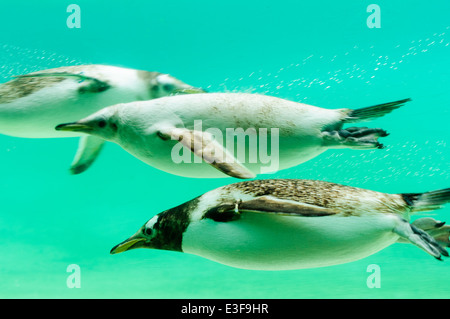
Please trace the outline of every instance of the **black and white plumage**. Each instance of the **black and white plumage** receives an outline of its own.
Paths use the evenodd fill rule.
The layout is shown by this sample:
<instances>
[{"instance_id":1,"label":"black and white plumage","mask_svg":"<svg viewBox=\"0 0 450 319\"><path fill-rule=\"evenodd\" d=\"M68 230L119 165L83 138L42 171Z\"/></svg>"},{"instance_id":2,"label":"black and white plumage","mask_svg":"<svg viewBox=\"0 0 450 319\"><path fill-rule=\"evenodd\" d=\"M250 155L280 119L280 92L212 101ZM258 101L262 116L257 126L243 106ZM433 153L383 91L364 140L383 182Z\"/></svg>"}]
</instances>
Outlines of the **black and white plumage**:
<instances>
[{"instance_id":1,"label":"black and white plumage","mask_svg":"<svg viewBox=\"0 0 450 319\"><path fill-rule=\"evenodd\" d=\"M321 267L351 262L371 255L397 242L406 242L414 244L435 258L448 257L446 249L449 243L449 228L442 223L430 218L420 218L410 224L410 215L416 212L433 210L450 201L450 189L414 194L388 194L321 181L274 179L248 181L229 185L210 191L190 201L156 215L141 227L138 232L111 250L113 254L136 248L150 248L177 251L197 255L227 265L239 268L261 270L282 270Z\"/></svg>"},{"instance_id":2,"label":"black and white plumage","mask_svg":"<svg viewBox=\"0 0 450 319\"><path fill-rule=\"evenodd\" d=\"M234 93L209 93L203 94L173 96L149 101L113 105L74 123L64 123L55 128L60 131L77 131L100 137L118 144L128 152L151 166L176 175L199 178L235 177L244 179L252 178L261 173L269 173L295 166L313 158L328 149L339 148L346 148L362 150L383 148L377 139L388 135L386 131L378 128L356 127L343 128L344 124L364 121L385 115L410 100L407 99L354 110L346 108L338 109L326 109L274 97L256 94ZM173 158L180 152L175 150L180 144L183 148L177 148L190 155L195 154L194 159L185 161ZM269 152L276 163L266 163L260 156ZM202 127L195 126L201 121ZM221 134L222 140L216 137ZM211 131L217 132L216 136Z\"/></svg>"},{"instance_id":3,"label":"black and white plumage","mask_svg":"<svg viewBox=\"0 0 450 319\"><path fill-rule=\"evenodd\" d=\"M89 167L95 159L105 141L96 137L91 137L73 132L58 132L53 128L62 122L77 120L110 105L139 100L148 100L178 93L197 93L205 91L193 87L167 74L105 65L77 65L44 70L24 75L20 75L10 81L0 85L0 134L29 138L47 138L83 136L77 153L71 168L72 173L80 173Z\"/></svg>"}]
</instances>

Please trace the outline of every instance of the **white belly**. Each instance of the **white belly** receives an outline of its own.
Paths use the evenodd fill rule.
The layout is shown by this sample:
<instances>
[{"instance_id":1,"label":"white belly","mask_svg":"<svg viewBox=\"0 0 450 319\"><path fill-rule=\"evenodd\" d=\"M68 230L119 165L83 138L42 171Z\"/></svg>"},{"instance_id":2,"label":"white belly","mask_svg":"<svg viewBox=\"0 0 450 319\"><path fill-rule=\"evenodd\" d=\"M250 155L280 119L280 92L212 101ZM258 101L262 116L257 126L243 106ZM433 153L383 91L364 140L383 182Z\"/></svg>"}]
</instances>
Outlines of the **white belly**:
<instances>
[{"instance_id":1,"label":"white belly","mask_svg":"<svg viewBox=\"0 0 450 319\"><path fill-rule=\"evenodd\" d=\"M184 252L197 255L227 265L239 268L261 270L286 270L329 266L354 261L368 256L396 242L399 237L391 231L395 225L396 216L390 215L380 215L365 217L301 217L281 216L252 213L244 213L239 220L230 222L216 222L206 219L191 224L183 235L182 248Z\"/></svg>"},{"instance_id":2,"label":"white belly","mask_svg":"<svg viewBox=\"0 0 450 319\"><path fill-rule=\"evenodd\" d=\"M256 175L275 172L298 165L311 159L324 152L327 148L322 146L322 140L312 135L310 136L304 135L292 137L279 136L275 144L257 139L256 148L249 144L246 139L243 145L240 145L233 150L227 150L248 169ZM162 141L158 136L153 136L145 140L133 139L134 144L126 143L119 143L123 148L131 154L151 166L171 174L193 178L222 178L228 176L207 163L187 149L183 147L175 141ZM222 144L226 144L225 138Z\"/></svg>"}]
</instances>

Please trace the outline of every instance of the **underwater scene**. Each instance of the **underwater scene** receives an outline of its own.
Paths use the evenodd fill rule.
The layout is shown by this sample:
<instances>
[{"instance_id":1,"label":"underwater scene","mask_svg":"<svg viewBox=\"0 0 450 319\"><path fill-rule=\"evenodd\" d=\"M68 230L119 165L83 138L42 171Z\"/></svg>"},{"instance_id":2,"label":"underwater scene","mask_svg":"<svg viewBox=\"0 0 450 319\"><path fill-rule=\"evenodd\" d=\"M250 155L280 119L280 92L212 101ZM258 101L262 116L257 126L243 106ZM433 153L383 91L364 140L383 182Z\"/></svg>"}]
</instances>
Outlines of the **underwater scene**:
<instances>
[{"instance_id":1,"label":"underwater scene","mask_svg":"<svg viewBox=\"0 0 450 319\"><path fill-rule=\"evenodd\" d=\"M448 245L450 230L450 181L450 89L450 1L253 1L180 1L31 0L0 2L0 298L21 298L278 299L393 298L450 298ZM246 155L238 158L218 135L227 138L232 128L242 143L257 135L260 143L267 136L268 145L246 146Z\"/></svg>"}]
</instances>

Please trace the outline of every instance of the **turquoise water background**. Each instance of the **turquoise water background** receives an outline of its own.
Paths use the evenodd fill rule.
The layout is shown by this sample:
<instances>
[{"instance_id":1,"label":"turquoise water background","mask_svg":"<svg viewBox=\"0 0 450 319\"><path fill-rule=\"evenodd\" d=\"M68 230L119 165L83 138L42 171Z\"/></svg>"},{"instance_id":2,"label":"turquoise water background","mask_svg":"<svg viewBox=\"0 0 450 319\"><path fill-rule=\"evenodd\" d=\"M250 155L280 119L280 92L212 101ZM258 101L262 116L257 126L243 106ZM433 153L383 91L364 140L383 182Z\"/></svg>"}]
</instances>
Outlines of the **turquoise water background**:
<instances>
[{"instance_id":1,"label":"turquoise water background","mask_svg":"<svg viewBox=\"0 0 450 319\"><path fill-rule=\"evenodd\" d=\"M370 123L370 127L382 127L392 134L382 140L387 149L373 151L331 150L302 165L259 178L303 178L323 180L390 193L419 192L450 187L449 154L450 2L446 1L252 1L102 1L83 0L65 1L0 1L0 82L6 82L13 75L54 67L77 64L107 64L168 73L190 84L206 88L212 92L249 92L266 94L328 108L356 108L409 97L414 100L402 108ZM192 255L163 251L137 250L113 256L108 254L112 247L132 234L153 215L191 199L211 189L238 181L234 179L191 179L171 175L146 165L113 144L108 144L93 167L84 174L71 176L68 168L76 149L78 139L28 139L0 136L0 297L5 298L450 298L450 260L439 262L413 245L395 244L363 260L326 268L273 272L235 269ZM68 29L66 7L73 2L81 7L81 29ZM368 29L366 8L373 2L381 7L381 29ZM381 288L367 288L367 266L377 264L381 271ZM81 272L81 288L67 288L69 264L79 264ZM442 220L450 220L450 204L430 216Z\"/></svg>"}]
</instances>

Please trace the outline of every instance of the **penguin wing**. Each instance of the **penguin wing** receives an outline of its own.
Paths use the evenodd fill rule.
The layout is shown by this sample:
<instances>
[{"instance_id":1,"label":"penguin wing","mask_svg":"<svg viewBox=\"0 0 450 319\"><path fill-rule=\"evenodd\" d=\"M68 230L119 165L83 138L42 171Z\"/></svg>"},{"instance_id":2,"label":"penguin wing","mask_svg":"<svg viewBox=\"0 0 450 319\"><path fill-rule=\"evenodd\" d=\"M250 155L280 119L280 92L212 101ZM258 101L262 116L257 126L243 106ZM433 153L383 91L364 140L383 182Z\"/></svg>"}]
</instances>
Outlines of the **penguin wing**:
<instances>
[{"instance_id":1,"label":"penguin wing","mask_svg":"<svg viewBox=\"0 0 450 319\"><path fill-rule=\"evenodd\" d=\"M89 168L98 156L105 142L105 140L95 136L87 135L80 138L79 146L78 147L77 152L71 165L70 170L72 174L79 174L83 172Z\"/></svg>"},{"instance_id":2,"label":"penguin wing","mask_svg":"<svg viewBox=\"0 0 450 319\"><path fill-rule=\"evenodd\" d=\"M209 210L205 215L205 217L218 221L231 221L239 218L240 214L249 213L256 213L273 214L285 216L318 217L328 216L338 214L339 212L335 210L318 206L290 200L281 199L271 196L262 196L246 201L238 201L232 204L224 204Z\"/></svg>"},{"instance_id":3,"label":"penguin wing","mask_svg":"<svg viewBox=\"0 0 450 319\"><path fill-rule=\"evenodd\" d=\"M23 75L14 76L14 78L20 79L33 78L72 78L78 81L78 83L83 83L78 90L81 93L88 92L92 92L96 93L98 92L102 92L110 88L110 85L106 82L93 77L92 77L77 73L61 72L57 72L47 73L43 72L41 73L35 73Z\"/></svg>"},{"instance_id":4,"label":"penguin wing","mask_svg":"<svg viewBox=\"0 0 450 319\"><path fill-rule=\"evenodd\" d=\"M196 155L215 168L232 177L243 179L255 178L255 174L249 170L233 156L219 143L215 140L212 134L202 131L188 130L190 129L172 127L161 130L158 131L158 135L164 140L176 140L189 149Z\"/></svg>"}]
</instances>

